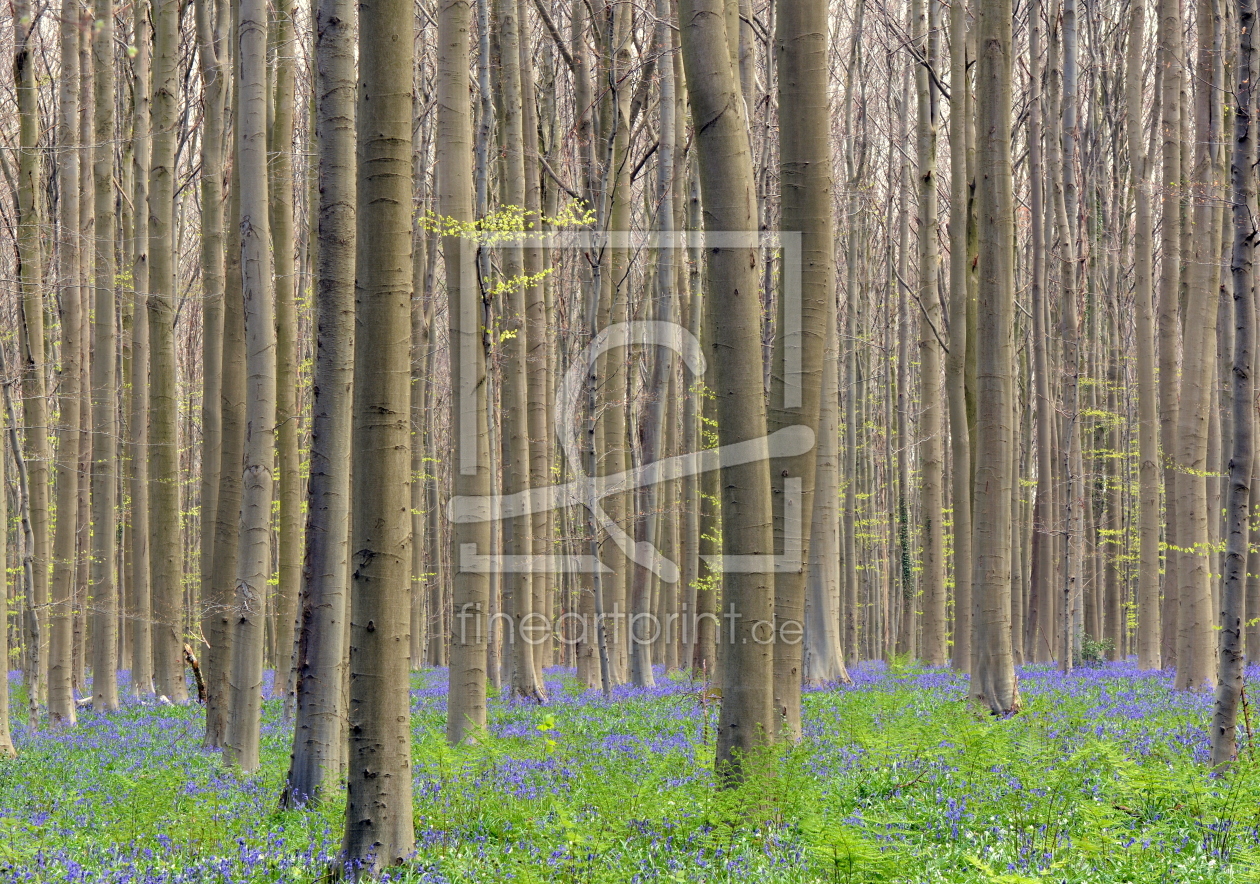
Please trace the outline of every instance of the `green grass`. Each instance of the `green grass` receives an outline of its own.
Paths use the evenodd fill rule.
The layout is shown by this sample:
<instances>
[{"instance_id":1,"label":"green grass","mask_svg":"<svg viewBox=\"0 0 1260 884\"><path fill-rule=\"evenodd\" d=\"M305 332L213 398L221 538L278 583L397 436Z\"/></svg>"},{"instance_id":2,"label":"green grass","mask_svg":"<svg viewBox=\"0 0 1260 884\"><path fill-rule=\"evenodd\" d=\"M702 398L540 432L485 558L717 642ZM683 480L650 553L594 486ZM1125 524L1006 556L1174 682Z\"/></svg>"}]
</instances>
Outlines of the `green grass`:
<instances>
[{"instance_id":1,"label":"green grass","mask_svg":"<svg viewBox=\"0 0 1260 884\"><path fill-rule=\"evenodd\" d=\"M1064 677L1040 669L1022 672L1023 713L996 721L965 703L965 682L947 672L870 666L856 671L854 686L806 693L804 739L750 760L748 782L733 791L713 788L712 759L716 708L701 701L701 686L673 677L651 692L622 688L611 704L560 675L548 676L554 702L548 707L494 703L490 738L480 746L449 748L443 740L445 673L417 674L413 695L416 859L393 880L436 882L909 882L1260 882L1260 767L1247 748L1233 775L1208 777L1205 733L1211 698L1172 693L1167 677L1140 675L1124 664ZM288 737L275 702L267 703L262 772L246 778L224 769L217 754L200 749L200 709L132 705L114 717L85 714L79 728L63 733L18 731L20 759L0 764L0 881L170 882L315 881L325 878L338 846L342 807L335 801L313 810L280 812L275 805L288 758Z\"/></svg>"}]
</instances>

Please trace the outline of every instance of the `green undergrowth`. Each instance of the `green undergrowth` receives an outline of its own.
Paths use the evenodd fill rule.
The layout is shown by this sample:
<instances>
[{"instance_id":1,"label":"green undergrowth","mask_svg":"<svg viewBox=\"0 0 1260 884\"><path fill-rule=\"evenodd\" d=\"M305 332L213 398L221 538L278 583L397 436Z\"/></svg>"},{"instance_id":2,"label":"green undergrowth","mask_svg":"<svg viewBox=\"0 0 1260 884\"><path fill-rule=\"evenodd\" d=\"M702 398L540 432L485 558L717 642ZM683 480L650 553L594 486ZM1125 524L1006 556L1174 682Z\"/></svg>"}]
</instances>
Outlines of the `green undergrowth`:
<instances>
[{"instance_id":1,"label":"green undergrowth","mask_svg":"<svg viewBox=\"0 0 1260 884\"><path fill-rule=\"evenodd\" d=\"M1022 671L1023 711L997 720L966 703L966 681L949 673L900 665L857 669L854 685L807 692L802 739L747 759L747 779L735 789L715 789L712 760L717 709L703 684L662 676L655 690L620 689L611 701L580 689L567 674L549 674L550 704L492 703L489 732L479 745L449 747L443 738L445 673L416 674L413 695L416 856L393 880L436 882L874 882L1133 882L1260 882L1260 767L1248 745L1233 773L1212 779L1206 767L1209 698L1172 692L1167 678L1111 663L1067 677L1036 668ZM78 728L64 733L18 731L20 758L0 764L0 881L210 882L327 880L339 841L342 807L336 800L303 811L279 811L276 802L288 757L288 733L276 702L266 703L262 772L242 777L201 746L200 709L133 705L113 717L86 713Z\"/></svg>"}]
</instances>

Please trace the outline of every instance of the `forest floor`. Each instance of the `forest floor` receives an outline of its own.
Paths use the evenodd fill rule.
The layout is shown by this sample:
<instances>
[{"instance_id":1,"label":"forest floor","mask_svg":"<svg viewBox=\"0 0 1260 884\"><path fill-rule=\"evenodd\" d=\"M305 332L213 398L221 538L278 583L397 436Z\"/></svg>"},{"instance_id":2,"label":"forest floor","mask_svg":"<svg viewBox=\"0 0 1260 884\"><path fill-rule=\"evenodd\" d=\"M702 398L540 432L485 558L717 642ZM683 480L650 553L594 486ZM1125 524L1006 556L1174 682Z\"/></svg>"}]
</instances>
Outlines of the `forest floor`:
<instances>
[{"instance_id":1,"label":"forest floor","mask_svg":"<svg viewBox=\"0 0 1260 884\"><path fill-rule=\"evenodd\" d=\"M1168 676L1138 674L1130 663L1084 669L1066 678L1040 667L1021 669L1022 713L997 721L968 705L965 680L949 672L880 664L856 668L852 685L807 692L803 741L757 760L747 784L736 790L713 789L712 756L716 712L699 683L665 677L655 690L618 689L612 700L579 689L568 672L548 671L549 706L493 702L489 740L479 746L451 749L444 743L445 672L415 674L413 701L416 855L414 866L392 879L419 882L893 882L1132 882L1136 884L1260 881L1260 763L1248 748L1234 774L1216 781L1207 777L1209 696L1174 693ZM117 716L83 713L79 727L61 734L15 726L20 758L0 764L0 882L313 882L324 880L339 843L342 807L338 802L307 812L276 810L291 739L276 700L264 710L262 772L245 778L223 767L218 753L201 749L201 709L130 704ZM23 693L12 675L19 710Z\"/></svg>"}]
</instances>

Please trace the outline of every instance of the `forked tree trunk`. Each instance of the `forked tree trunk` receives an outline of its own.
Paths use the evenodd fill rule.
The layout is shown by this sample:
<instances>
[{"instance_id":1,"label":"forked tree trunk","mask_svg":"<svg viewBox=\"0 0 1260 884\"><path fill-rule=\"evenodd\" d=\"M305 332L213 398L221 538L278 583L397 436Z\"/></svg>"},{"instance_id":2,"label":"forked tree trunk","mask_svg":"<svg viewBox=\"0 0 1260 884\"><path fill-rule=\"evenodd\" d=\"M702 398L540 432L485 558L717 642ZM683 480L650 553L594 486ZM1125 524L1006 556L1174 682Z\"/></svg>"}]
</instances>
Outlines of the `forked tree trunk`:
<instances>
[{"instance_id":1,"label":"forked tree trunk","mask_svg":"<svg viewBox=\"0 0 1260 884\"><path fill-rule=\"evenodd\" d=\"M318 215L315 291L316 357L313 385L311 458L303 588L299 614L300 626L296 654L295 722L291 762L281 802L291 807L324 797L336 781L344 754L341 739L345 707L342 691L345 668L349 536L346 527L350 518L351 409L353 405L355 228L355 60L353 0L320 0L315 9L315 141L318 152Z\"/></svg>"},{"instance_id":2,"label":"forked tree trunk","mask_svg":"<svg viewBox=\"0 0 1260 884\"><path fill-rule=\"evenodd\" d=\"M680 7L683 58L695 125L705 217L708 278L713 299L713 340L705 345L714 364L719 443L729 445L762 438L766 434L756 246L724 243L717 234L749 236L757 229L757 211L747 128L721 0L681 0ZM723 608L730 606L739 618L722 642L722 700L717 741L717 767L723 777L734 782L741 777L744 754L772 739L775 732L773 701L773 574L762 558L773 555L771 487L765 460L722 468ZM739 570L741 556L758 557Z\"/></svg>"},{"instance_id":3,"label":"forked tree trunk","mask_svg":"<svg viewBox=\"0 0 1260 884\"><path fill-rule=\"evenodd\" d=\"M414 58L414 20L411 0L392 0L359 9L358 196L357 216L352 521L348 783L343 858L372 874L410 856L414 845L409 688L409 599L411 552L409 424L412 176L410 88Z\"/></svg>"}]
</instances>

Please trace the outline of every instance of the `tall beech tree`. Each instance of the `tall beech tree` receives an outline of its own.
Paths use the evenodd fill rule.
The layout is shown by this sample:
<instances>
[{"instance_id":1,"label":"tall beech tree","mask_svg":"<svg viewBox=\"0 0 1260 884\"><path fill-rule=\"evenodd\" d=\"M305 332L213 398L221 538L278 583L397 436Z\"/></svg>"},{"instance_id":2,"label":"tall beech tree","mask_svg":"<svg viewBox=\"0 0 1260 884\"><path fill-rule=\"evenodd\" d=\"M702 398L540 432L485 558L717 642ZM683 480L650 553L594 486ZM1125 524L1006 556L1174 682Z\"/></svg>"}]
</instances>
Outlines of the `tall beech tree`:
<instances>
[{"instance_id":1,"label":"tall beech tree","mask_svg":"<svg viewBox=\"0 0 1260 884\"><path fill-rule=\"evenodd\" d=\"M40 233L43 185L39 149L41 123L33 38L35 22L34 9L28 0L14 0L14 51L13 68L19 120L18 151L18 182L16 190L18 279L20 295L19 364L22 379L23 437L28 459L29 507L33 543L32 558L33 585L30 601L33 613L26 634L27 643L34 646L35 669L29 672L37 700L46 698L48 676L49 574L49 464L51 459L47 397L47 373L43 287L44 257Z\"/></svg>"},{"instance_id":2,"label":"tall beech tree","mask_svg":"<svg viewBox=\"0 0 1260 884\"><path fill-rule=\"evenodd\" d=\"M1252 172L1256 162L1254 111L1256 49L1254 38L1256 11L1254 0L1238 0L1235 6L1237 14L1236 97L1231 165L1233 239L1231 253L1234 336L1232 375L1233 440L1229 464L1228 529L1221 601L1218 675L1212 723L1212 765L1217 768L1233 763L1238 753L1237 712L1243 688L1245 584L1249 564L1250 502L1254 448L1255 405L1253 399L1254 335L1256 319L1253 270L1255 239L1256 186Z\"/></svg>"},{"instance_id":3,"label":"tall beech tree","mask_svg":"<svg viewBox=\"0 0 1260 884\"><path fill-rule=\"evenodd\" d=\"M412 226L411 94L398 84L410 83L415 51L412 5L404 0L359 6L359 90L357 108L357 217L352 516L348 779L344 858L372 871L398 864L413 850L411 744L409 679L411 556L409 413Z\"/></svg>"},{"instance_id":4,"label":"tall beech tree","mask_svg":"<svg viewBox=\"0 0 1260 884\"><path fill-rule=\"evenodd\" d=\"M920 311L919 334L921 377L920 455L922 466L922 538L923 630L922 657L929 665L944 665L947 659L944 505L944 462L941 365L943 319L938 289L938 213L936 163L939 90L932 77L939 60L939 4L931 0L915 0L912 9L916 56L915 77L918 113L916 142L918 205L918 286L915 298Z\"/></svg>"},{"instance_id":5,"label":"tall beech tree","mask_svg":"<svg viewBox=\"0 0 1260 884\"><path fill-rule=\"evenodd\" d=\"M274 88L268 143L268 162L276 328L276 499L279 503L277 542L278 578L274 604L275 690L286 692L285 715L290 714L289 688L294 648L294 629L302 567L302 528L299 438L302 418L298 410L298 382L295 238L293 158L296 75L299 58L294 38L293 1L286 0L275 5L274 20L276 66L270 81Z\"/></svg>"},{"instance_id":6,"label":"tall beech tree","mask_svg":"<svg viewBox=\"0 0 1260 884\"><path fill-rule=\"evenodd\" d=\"M761 351L757 248L754 242L729 245L722 236L751 236L758 226L748 131L723 0L679 0L684 67L695 129L706 241L706 270L712 304L711 339L704 344L712 362L719 444L730 445L765 438L766 422ZM722 575L722 612L732 610L731 631L721 639L722 700L716 747L719 772L734 781L740 779L744 755L776 734L773 688L773 646L760 631L773 623L774 578L771 569L760 563L773 554L772 499L767 462L762 458L743 465L724 465L721 472L722 550L726 570ZM753 562L745 571L736 570L737 556Z\"/></svg>"},{"instance_id":7,"label":"tall beech tree","mask_svg":"<svg viewBox=\"0 0 1260 884\"><path fill-rule=\"evenodd\" d=\"M127 379L131 386L126 420L128 457L129 527L125 580L129 588L131 604L128 613L132 626L131 689L136 695L147 696L154 694L152 607L150 568L148 421L149 324L147 320L147 302L149 286L148 240L151 114L150 93L152 33L147 6L139 4L134 8L133 29L136 52L132 70L133 119L132 124L132 226L131 237L133 300L130 374Z\"/></svg>"},{"instance_id":8,"label":"tall beech tree","mask_svg":"<svg viewBox=\"0 0 1260 884\"><path fill-rule=\"evenodd\" d=\"M111 143L115 134L114 11L110 0L95 0L94 15L97 25L92 35L94 110L93 131L97 148L93 154L94 204L94 258L93 343L91 366L91 419L93 424L91 490L91 573L93 709L108 712L119 710L117 678L118 660L118 586L116 575L118 433L116 384L117 370L115 223L115 156Z\"/></svg>"},{"instance_id":9,"label":"tall beech tree","mask_svg":"<svg viewBox=\"0 0 1260 884\"><path fill-rule=\"evenodd\" d=\"M1145 3L1134 3L1130 11L1128 46L1126 57L1126 101L1128 105L1127 139L1132 171L1135 221L1134 256L1135 324L1138 409L1139 480L1139 564L1137 578L1137 652L1139 669L1160 669L1160 530L1160 492L1157 403L1158 394L1155 371L1155 314L1153 302L1152 214L1149 169L1152 160L1147 153L1142 116L1143 54L1143 36L1146 32Z\"/></svg>"},{"instance_id":10,"label":"tall beech tree","mask_svg":"<svg viewBox=\"0 0 1260 884\"><path fill-rule=\"evenodd\" d=\"M342 692L345 672L349 535L346 529L350 514L350 476L346 467L351 458L354 355L355 191L355 78L354 5L352 0L320 0L315 9L315 138L318 154L317 258L315 290L316 357L304 575L296 655L295 720L292 757L281 804L292 806L322 797L341 766L343 754L341 721L345 714Z\"/></svg>"},{"instance_id":11,"label":"tall beech tree","mask_svg":"<svg viewBox=\"0 0 1260 884\"><path fill-rule=\"evenodd\" d=\"M950 4L950 208L949 225L950 267L948 313L949 343L946 365L952 473L953 570L954 588L952 666L963 671L969 670L972 653L972 519L971 480L973 458L966 391L967 348L975 349L968 340L969 273L967 265L970 218L970 177L966 162L969 125L973 110L968 70L966 10L964 4Z\"/></svg>"},{"instance_id":12,"label":"tall beech tree","mask_svg":"<svg viewBox=\"0 0 1260 884\"><path fill-rule=\"evenodd\" d=\"M1015 312L1014 245L1015 224L1011 148L1011 121L1013 68L1012 8L1010 0L980 0L978 5L976 93L977 171L976 193L980 243L979 272L977 398L978 406L974 525L973 591L980 620L974 633L983 640L977 652L978 670L972 672L972 691L995 715L1018 711L1020 700L1012 656L1010 627L1011 591L1011 465L1017 451L1012 418L1014 354L1012 326Z\"/></svg>"},{"instance_id":13,"label":"tall beech tree","mask_svg":"<svg viewBox=\"0 0 1260 884\"><path fill-rule=\"evenodd\" d=\"M1216 293L1218 280L1220 248L1215 235L1219 183L1211 142L1220 130L1219 105L1212 93L1218 81L1218 49L1210 37L1215 14L1212 0L1198 0L1195 13L1200 24L1194 74L1201 86L1194 94L1194 132L1191 251L1184 271L1187 275L1183 357L1180 381L1175 456L1176 536L1179 547L1175 570L1177 599L1176 688L1186 690L1205 690L1215 671L1212 600L1212 558L1209 527L1207 472L1209 468L1209 414L1215 362L1218 314Z\"/></svg>"},{"instance_id":14,"label":"tall beech tree","mask_svg":"<svg viewBox=\"0 0 1260 884\"><path fill-rule=\"evenodd\" d=\"M152 598L152 643L156 689L174 703L183 704L189 699L183 659L184 608L183 559L180 532L181 493L178 443L175 344L176 299L175 220L176 165L179 116L178 52L180 17L179 0L155 0L153 7L154 32L148 251L150 291L147 298L150 349L149 394L149 515Z\"/></svg>"},{"instance_id":15,"label":"tall beech tree","mask_svg":"<svg viewBox=\"0 0 1260 884\"><path fill-rule=\"evenodd\" d=\"M1182 209L1183 184L1181 122L1185 55L1181 0L1158 0L1157 64L1162 80L1160 93L1161 191L1161 254L1157 327L1160 439L1163 466L1165 559L1161 613L1160 659L1163 666L1177 664L1178 607L1182 541L1179 533L1176 455L1178 442L1178 367L1181 349L1180 286L1183 274L1182 259Z\"/></svg>"},{"instance_id":16,"label":"tall beech tree","mask_svg":"<svg viewBox=\"0 0 1260 884\"><path fill-rule=\"evenodd\" d=\"M220 470L213 543L218 551L214 559L211 579L215 594L202 600L204 608L203 627L209 647L206 653L206 679L207 691L205 744L210 747L223 746L227 740L232 699L229 679L233 656L235 591L241 529L242 470L238 467L244 462L246 418L246 352L240 224L227 225L224 299L223 368L220 397L222 445L222 461L228 468ZM233 164L231 191L228 202L228 217L238 218L240 213L240 164Z\"/></svg>"},{"instance_id":17,"label":"tall beech tree","mask_svg":"<svg viewBox=\"0 0 1260 884\"><path fill-rule=\"evenodd\" d=\"M202 201L201 267L204 290L202 348L202 428L201 523L204 527L200 555L201 585L201 627L208 646L202 656L205 664L209 706L208 724L218 706L227 658L223 653L224 641L217 626L232 602L232 583L221 584L216 578L217 554L224 551L215 544L224 466L222 385L224 371L233 369L224 365L225 262L224 247L224 174L226 98L229 90L228 48L230 17L226 3L198 0L195 6L198 58L205 91L200 185ZM207 728L208 746L220 745L213 728ZM226 463L229 472L235 472L237 463ZM231 352L229 359L234 361L238 351Z\"/></svg>"},{"instance_id":18,"label":"tall beech tree","mask_svg":"<svg viewBox=\"0 0 1260 884\"><path fill-rule=\"evenodd\" d=\"M833 207L828 70L827 0L807 0L779 8L776 23L776 69L780 109L780 170L783 231L800 236L800 315L790 318L786 312L794 307L784 293L779 296L771 382L769 428L775 430L795 425L808 427L817 440L829 312L835 297L835 241L831 214ZM811 539L817 448L775 464L771 471L775 508L774 529L776 548L783 551L795 543L804 551L799 567L776 573L774 583L775 620L780 624L802 626L805 621L808 546ZM802 644L795 639L774 642L774 702L784 730L796 740L801 733ZM798 502L786 490L795 480L803 490Z\"/></svg>"},{"instance_id":19,"label":"tall beech tree","mask_svg":"<svg viewBox=\"0 0 1260 884\"><path fill-rule=\"evenodd\" d=\"M218 747L226 736L227 686L230 610L233 603L239 502L241 449L237 403L241 404L235 379L244 375L240 363L241 319L239 275L239 229L235 222L238 188L233 187L233 233L227 239L235 247L230 257L225 254L223 172L224 165L226 100L232 75L229 64L230 16L226 3L201 0L196 5L198 52L205 89L201 187L203 207L202 270L205 292L203 315L203 366L202 547L201 626L207 645L203 655L207 693L206 746ZM227 264L234 267L232 291L228 293ZM233 183L239 182L238 170L233 169Z\"/></svg>"},{"instance_id":20,"label":"tall beech tree","mask_svg":"<svg viewBox=\"0 0 1260 884\"><path fill-rule=\"evenodd\" d=\"M271 268L266 128L267 114L267 9L264 0L242 0L238 10L236 69L236 87L239 93L235 125L239 188L240 266L243 299L246 358L246 420L237 568L232 615L231 664L229 676L230 707L226 755L232 762L247 773L260 767L259 752L267 581L271 562L271 518L274 480L276 377L276 338L274 281Z\"/></svg>"},{"instance_id":21,"label":"tall beech tree","mask_svg":"<svg viewBox=\"0 0 1260 884\"><path fill-rule=\"evenodd\" d=\"M295 726L283 806L333 800L348 777L346 858L376 873L411 850L405 667L449 666L447 738L458 745L483 737L491 688L543 702L545 668L571 665L585 687L650 686L666 671L689 669L705 706L721 700L716 768L723 783L739 782L747 753L801 734L801 688L848 680L846 665L906 655L969 672L972 697L999 715L1019 708L1015 666L1135 656L1142 670L1176 666L1179 689L1217 688L1212 761L1226 767L1236 758L1241 661L1260 656L1260 573L1247 550L1260 531L1254 436L1254 124L1254 0L1083 5L1077 0L979 0L979 6L910 0L901 8L822 0L454 1L370 8L319 0L309 15L286 0L14 3L12 94L0 162L0 251L14 285L0 293L7 328L8 560L22 572L6 596L10 665L23 667L30 716L69 726L85 703L110 712L125 669L137 696L186 703L191 668L206 702L204 743L247 771L257 767L266 669ZM706 376L640 331L678 325L702 342ZM560 401L557 376L578 375L585 399ZM813 435L805 451L769 458L779 441ZM1225 127L1232 135L1232 179L1226 188Z\"/></svg>"},{"instance_id":22,"label":"tall beech tree","mask_svg":"<svg viewBox=\"0 0 1260 884\"><path fill-rule=\"evenodd\" d=\"M438 200L447 286L450 355L451 420L450 429L453 442L452 489L454 495L486 498L492 490L487 420L487 369L481 329L482 310L474 260L475 244L463 234L473 219L472 116L469 76L469 34L471 10L470 0L442 0L439 11L437 88L438 94L437 128ZM474 544L478 551L490 549L491 525L484 522L454 522L450 547L454 552L452 590L453 628L450 637L450 672L446 735L453 744L476 738L486 725L487 624L490 602L490 574L464 567L461 551Z\"/></svg>"},{"instance_id":23,"label":"tall beech tree","mask_svg":"<svg viewBox=\"0 0 1260 884\"><path fill-rule=\"evenodd\" d=\"M526 491L530 487L531 447L546 444L544 439L532 438L529 429L529 367L527 361L530 328L526 320L524 248L505 248L501 257L504 292L500 298L499 339L504 361L501 377L503 491L505 495ZM505 206L524 207L526 191L520 52L520 26L516 0L495 0L495 20L500 51L498 87L501 111L502 197ZM545 690L535 665L533 644L527 641L527 626L533 621L533 581L542 577L525 568L509 568L502 575L504 608L511 621L505 621L506 650L511 655L511 690L526 699L545 700ZM504 553L510 556L532 556L534 552L533 521L528 514L503 519Z\"/></svg>"},{"instance_id":24,"label":"tall beech tree","mask_svg":"<svg viewBox=\"0 0 1260 884\"><path fill-rule=\"evenodd\" d=\"M53 551L52 608L49 649L48 713L55 724L74 725L77 717L73 681L73 620L75 604L76 538L78 507L79 443L82 370L83 296L81 285L79 198L80 194L79 63L80 8L74 0L65 0L62 5L60 27L62 72L58 82L57 158L58 194L58 275L60 279L61 345L57 446L55 470L57 515Z\"/></svg>"}]
</instances>

